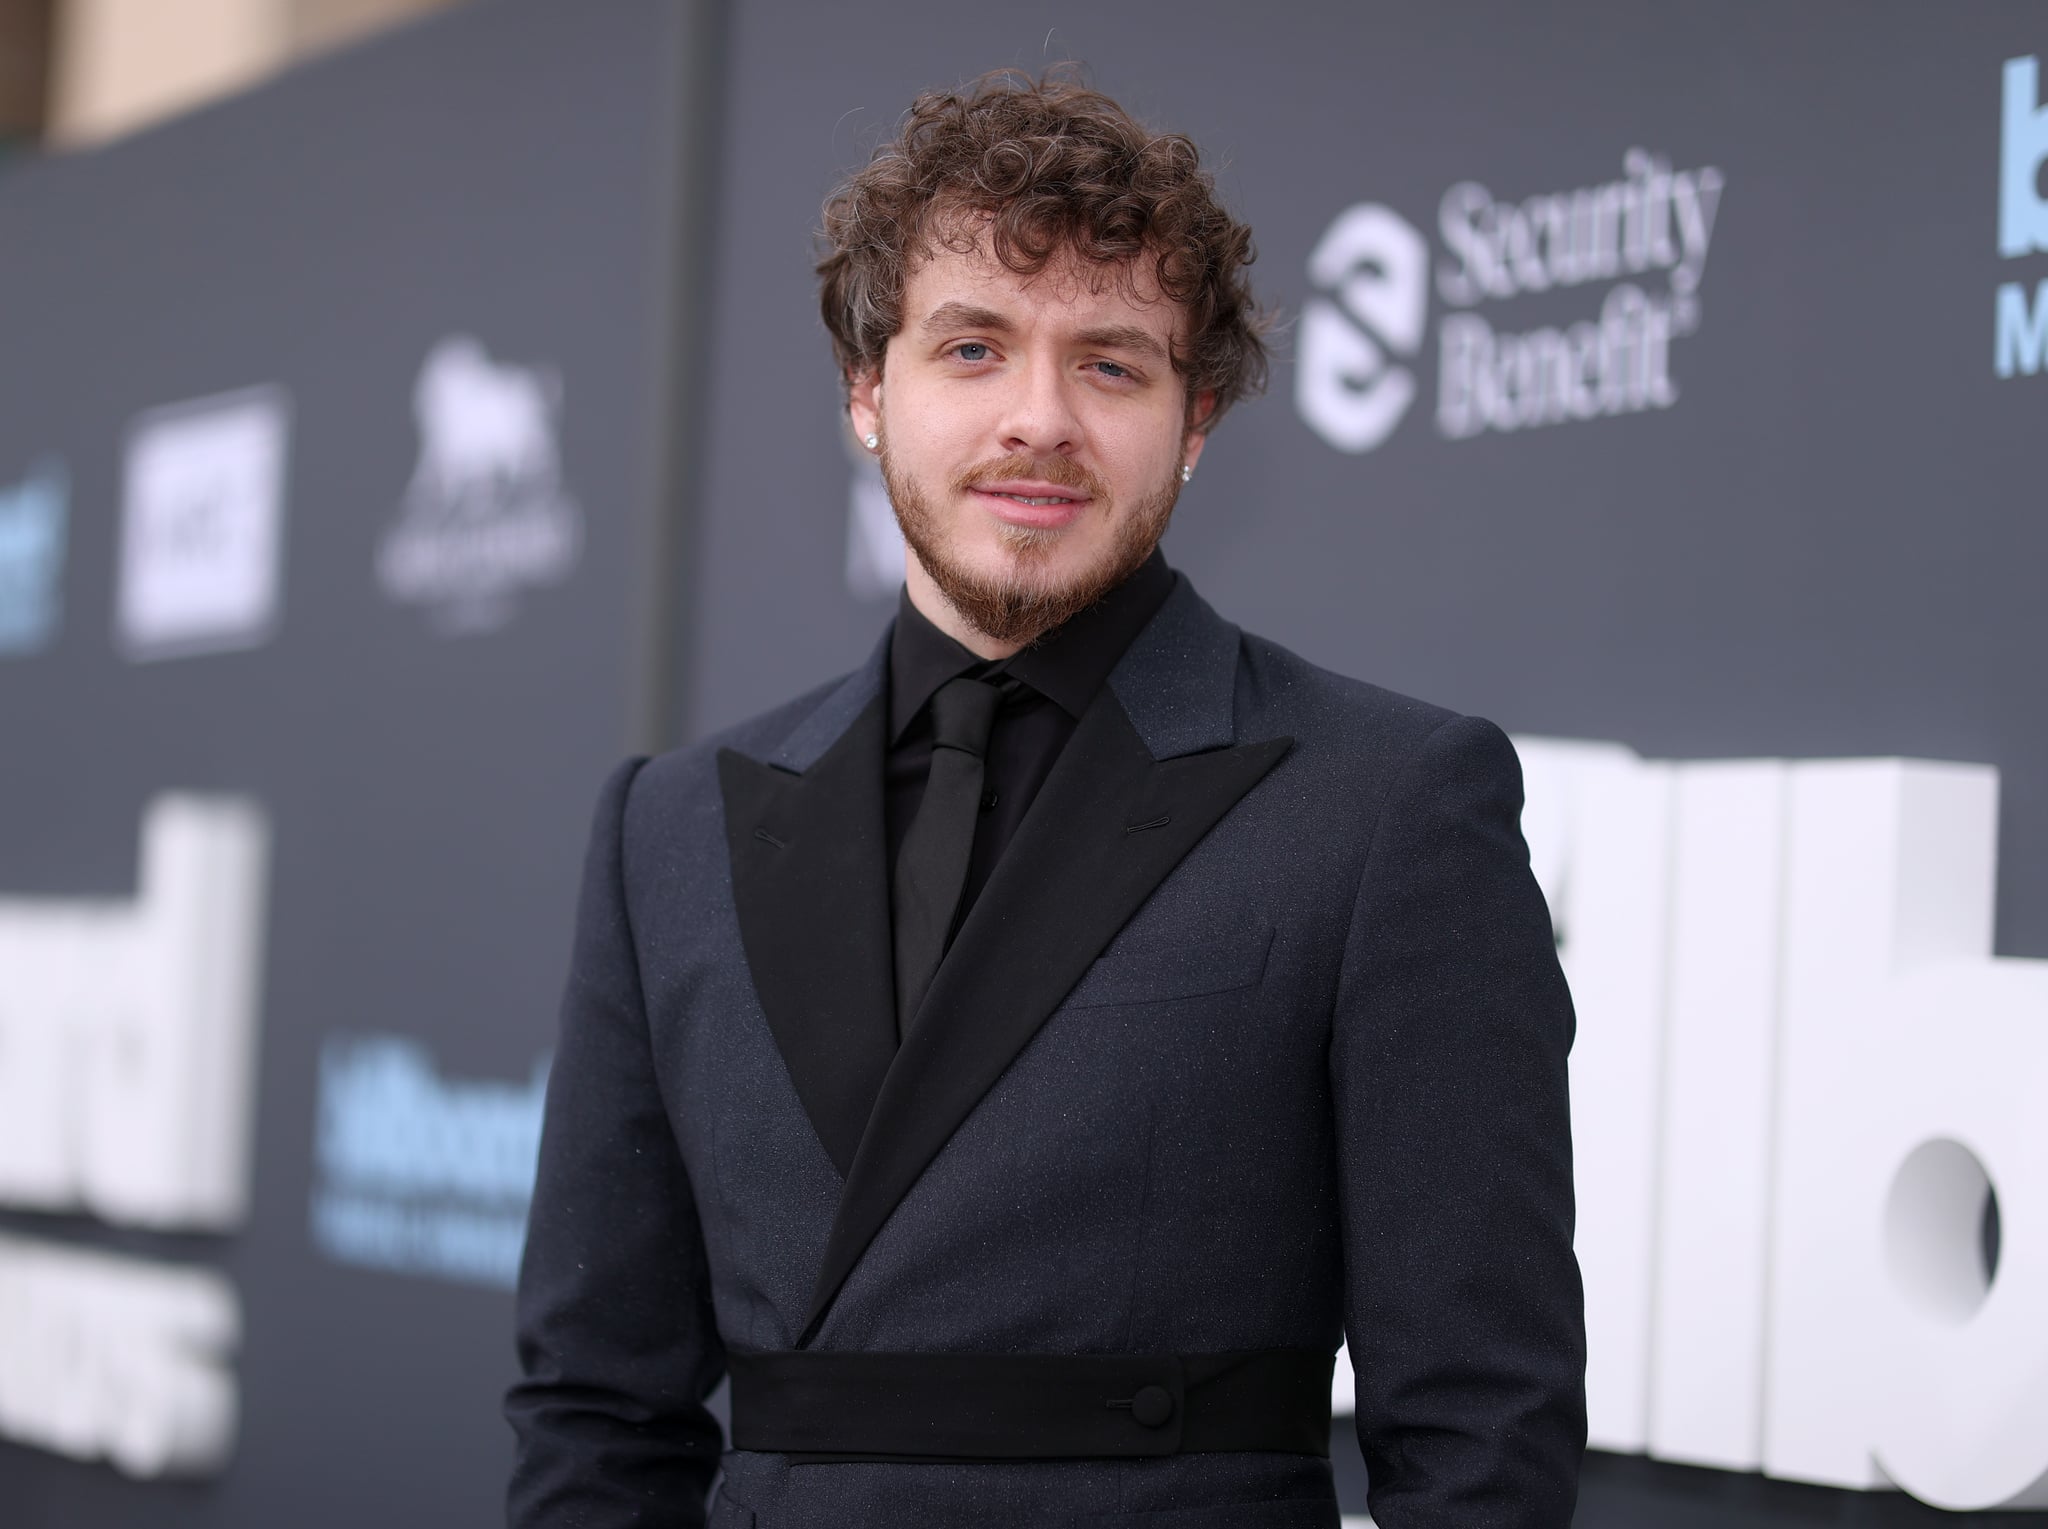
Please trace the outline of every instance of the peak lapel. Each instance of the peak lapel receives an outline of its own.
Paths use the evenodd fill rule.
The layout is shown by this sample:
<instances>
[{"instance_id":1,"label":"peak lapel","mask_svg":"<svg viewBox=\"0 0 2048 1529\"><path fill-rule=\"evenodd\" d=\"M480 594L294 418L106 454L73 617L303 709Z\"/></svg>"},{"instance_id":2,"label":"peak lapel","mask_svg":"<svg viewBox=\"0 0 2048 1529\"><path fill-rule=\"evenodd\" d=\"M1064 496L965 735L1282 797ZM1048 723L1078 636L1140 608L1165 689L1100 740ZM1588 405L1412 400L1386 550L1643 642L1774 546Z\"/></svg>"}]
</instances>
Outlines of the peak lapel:
<instances>
[{"instance_id":1,"label":"peak lapel","mask_svg":"<svg viewBox=\"0 0 2048 1529\"><path fill-rule=\"evenodd\" d=\"M896 1046L882 794L886 699L877 664L870 662L806 719L767 763L724 749L718 758L736 911L747 962L772 1035L815 1133L843 1178L848 1172Z\"/></svg>"},{"instance_id":2,"label":"peak lapel","mask_svg":"<svg viewBox=\"0 0 2048 1529\"><path fill-rule=\"evenodd\" d=\"M1292 740L1283 738L1158 759L1118 698L1128 682L1144 690L1153 678L1176 686L1182 706L1160 708L1178 724L1166 750L1230 741L1230 672L1218 687L1217 663L1234 668L1237 636L1182 584L1084 715L940 968L915 1025L890 1066L850 1169L816 1289L811 1317L799 1346L810 1343L849 1272L911 1186L1118 930L1202 837L1287 752ZM1147 642L1166 621L1167 648Z\"/></svg>"}]
</instances>

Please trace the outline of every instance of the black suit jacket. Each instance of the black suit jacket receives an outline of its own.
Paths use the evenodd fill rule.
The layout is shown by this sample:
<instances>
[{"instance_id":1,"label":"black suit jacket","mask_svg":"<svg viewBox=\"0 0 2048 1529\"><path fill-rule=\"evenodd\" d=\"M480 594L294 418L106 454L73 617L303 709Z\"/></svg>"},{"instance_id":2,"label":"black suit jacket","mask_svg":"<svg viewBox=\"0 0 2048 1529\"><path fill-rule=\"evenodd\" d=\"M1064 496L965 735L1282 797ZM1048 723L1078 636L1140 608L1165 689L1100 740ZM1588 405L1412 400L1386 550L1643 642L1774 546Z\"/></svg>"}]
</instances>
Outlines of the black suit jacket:
<instances>
[{"instance_id":1,"label":"black suit jacket","mask_svg":"<svg viewBox=\"0 0 2048 1529\"><path fill-rule=\"evenodd\" d=\"M721 1455L705 1401L727 1349L1169 1354L1351 1343L1373 1512L1383 1528L1568 1525L1584 1436L1582 1304L1575 1260L1566 1071L1573 1015L1519 829L1520 769L1498 728L1327 673L1222 621L1181 580L1088 711L961 929L907 1042L896 1046L882 820L886 641L857 673L707 743L619 770L603 793L592 838L517 1309L524 1376L507 1401L520 1443L510 1502L514 1525L697 1525ZM1125 1524L1155 1529L1334 1525L1328 1462L1264 1452L1014 1464L796 1463L784 1456L727 1450L711 1524L768 1526Z\"/></svg>"}]
</instances>

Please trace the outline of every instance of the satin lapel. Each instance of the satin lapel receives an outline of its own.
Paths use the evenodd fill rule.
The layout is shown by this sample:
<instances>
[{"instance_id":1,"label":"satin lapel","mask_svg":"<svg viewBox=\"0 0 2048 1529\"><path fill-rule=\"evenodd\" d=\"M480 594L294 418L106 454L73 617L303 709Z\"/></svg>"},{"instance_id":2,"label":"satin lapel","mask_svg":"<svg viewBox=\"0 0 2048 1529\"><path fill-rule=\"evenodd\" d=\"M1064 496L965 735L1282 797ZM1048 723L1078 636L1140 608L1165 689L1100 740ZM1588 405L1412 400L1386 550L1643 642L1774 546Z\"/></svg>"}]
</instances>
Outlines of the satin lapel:
<instances>
[{"instance_id":1,"label":"satin lapel","mask_svg":"<svg viewBox=\"0 0 2048 1529\"><path fill-rule=\"evenodd\" d=\"M843 1178L849 1172L875 1099L896 1050L893 977L882 813L885 696L878 692L801 774L724 749L718 757L736 909L747 962L773 1037L816 1134ZM805 760L802 729L778 757Z\"/></svg>"},{"instance_id":2,"label":"satin lapel","mask_svg":"<svg viewBox=\"0 0 2048 1529\"><path fill-rule=\"evenodd\" d=\"M816 1289L812 1315L799 1346L810 1343L845 1278L904 1195L1104 947L1177 863L1292 745L1287 738L1156 761L1110 687L1105 687L1084 716L943 962L913 1028L885 1079L847 1179Z\"/></svg>"}]
</instances>

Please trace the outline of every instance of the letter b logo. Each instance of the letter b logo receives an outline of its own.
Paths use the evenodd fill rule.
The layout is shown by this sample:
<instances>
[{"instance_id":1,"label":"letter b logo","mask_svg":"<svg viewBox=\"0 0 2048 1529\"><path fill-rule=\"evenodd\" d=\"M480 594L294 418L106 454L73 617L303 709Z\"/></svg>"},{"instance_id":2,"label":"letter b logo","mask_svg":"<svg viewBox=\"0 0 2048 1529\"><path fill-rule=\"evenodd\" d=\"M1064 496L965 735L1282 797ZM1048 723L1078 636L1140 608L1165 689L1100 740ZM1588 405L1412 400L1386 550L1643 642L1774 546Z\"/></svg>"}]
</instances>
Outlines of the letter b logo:
<instances>
[{"instance_id":1,"label":"letter b logo","mask_svg":"<svg viewBox=\"0 0 2048 1529\"><path fill-rule=\"evenodd\" d=\"M2008 59L2004 65L1999 210L1999 254L2008 258L2048 250L2048 197L2043 197L2039 174L2048 160L2048 107L2040 102L2038 57Z\"/></svg>"}]
</instances>

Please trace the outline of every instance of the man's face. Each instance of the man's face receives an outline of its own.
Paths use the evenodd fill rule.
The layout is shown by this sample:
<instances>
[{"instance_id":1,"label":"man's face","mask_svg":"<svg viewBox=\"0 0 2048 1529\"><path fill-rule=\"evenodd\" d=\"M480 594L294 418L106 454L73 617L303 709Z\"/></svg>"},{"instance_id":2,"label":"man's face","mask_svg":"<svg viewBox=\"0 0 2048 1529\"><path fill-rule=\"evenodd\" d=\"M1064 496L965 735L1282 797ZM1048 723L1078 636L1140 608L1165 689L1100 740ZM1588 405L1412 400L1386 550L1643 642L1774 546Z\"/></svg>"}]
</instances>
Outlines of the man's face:
<instances>
[{"instance_id":1,"label":"man's face","mask_svg":"<svg viewBox=\"0 0 2048 1529\"><path fill-rule=\"evenodd\" d=\"M914 600L936 589L972 629L1000 646L1028 642L1099 598L1143 562L1164 531L1186 466L1198 459L1204 436L1188 431L1186 391L1169 358L1180 309L1160 297L1143 263L1131 284L1072 260L1056 261L1037 277L1019 277L986 253L938 248L906 276L900 331L889 341L881 374L857 377L850 401L856 432L880 436L883 473L911 552L908 573Z\"/></svg>"}]
</instances>

